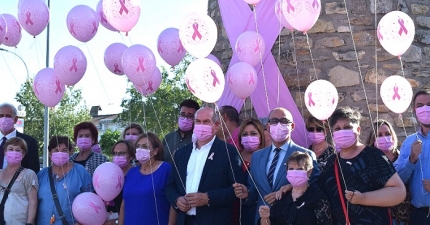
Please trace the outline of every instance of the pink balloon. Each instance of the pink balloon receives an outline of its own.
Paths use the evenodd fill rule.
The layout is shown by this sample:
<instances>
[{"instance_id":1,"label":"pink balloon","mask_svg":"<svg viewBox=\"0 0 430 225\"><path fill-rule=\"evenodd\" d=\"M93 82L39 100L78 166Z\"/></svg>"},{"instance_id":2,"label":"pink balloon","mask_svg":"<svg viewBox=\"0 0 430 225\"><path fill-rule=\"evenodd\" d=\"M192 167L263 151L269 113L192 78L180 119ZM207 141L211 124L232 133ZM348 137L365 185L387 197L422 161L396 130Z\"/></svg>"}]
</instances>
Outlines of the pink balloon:
<instances>
[{"instance_id":1,"label":"pink balloon","mask_svg":"<svg viewBox=\"0 0 430 225\"><path fill-rule=\"evenodd\" d=\"M288 23L288 22L285 18L281 9L282 0L277 0L275 4L275 14L277 18L280 22L282 26L292 31L295 29Z\"/></svg>"},{"instance_id":2,"label":"pink balloon","mask_svg":"<svg viewBox=\"0 0 430 225\"><path fill-rule=\"evenodd\" d=\"M257 4L262 0L243 0L247 3L255 6Z\"/></svg>"},{"instance_id":3,"label":"pink balloon","mask_svg":"<svg viewBox=\"0 0 430 225\"><path fill-rule=\"evenodd\" d=\"M228 80L228 84L233 93L238 97L242 99L245 99L250 96L255 89L257 85L258 77L254 67L247 63L243 62L239 62L230 67L226 76Z\"/></svg>"},{"instance_id":4,"label":"pink balloon","mask_svg":"<svg viewBox=\"0 0 430 225\"><path fill-rule=\"evenodd\" d=\"M55 74L54 69L50 68L44 68L37 73L34 79L33 87L33 91L39 101L43 104L48 107L53 107L57 105L62 99L65 91L65 86L58 78Z\"/></svg>"},{"instance_id":5,"label":"pink balloon","mask_svg":"<svg viewBox=\"0 0 430 225\"><path fill-rule=\"evenodd\" d=\"M109 23L103 10L103 0L100 0L97 5L96 10L96 12L99 17L100 24L109 30L114 31L119 31L116 29Z\"/></svg>"},{"instance_id":6,"label":"pink balloon","mask_svg":"<svg viewBox=\"0 0 430 225\"><path fill-rule=\"evenodd\" d=\"M94 10L88 6L84 5L77 5L70 10L67 16L67 26L70 33L73 37L82 42L87 42L93 38L96 34L98 30L99 20L98 16Z\"/></svg>"},{"instance_id":7,"label":"pink balloon","mask_svg":"<svg viewBox=\"0 0 430 225\"><path fill-rule=\"evenodd\" d=\"M176 28L168 28L163 31L160 34L158 38L157 46L158 52L165 62L172 66L176 66L184 57L186 53L186 52L179 38L179 30Z\"/></svg>"},{"instance_id":8,"label":"pink balloon","mask_svg":"<svg viewBox=\"0 0 430 225\"><path fill-rule=\"evenodd\" d=\"M154 55L150 49L145 46L137 44L138 45L133 45L128 48L124 53L122 57L122 63L124 71L126 75L130 80L134 84L138 85L142 85L150 79L155 70L156 66L156 60Z\"/></svg>"},{"instance_id":9,"label":"pink balloon","mask_svg":"<svg viewBox=\"0 0 430 225\"><path fill-rule=\"evenodd\" d=\"M265 50L265 43L263 38L261 35L254 31L246 31L240 35L236 41L235 48L235 50L240 61L245 62L253 66L259 65L261 62L261 58L263 57Z\"/></svg>"},{"instance_id":10,"label":"pink balloon","mask_svg":"<svg viewBox=\"0 0 430 225\"><path fill-rule=\"evenodd\" d=\"M13 16L9 14L2 14L2 15L6 21L6 28L7 26L6 34L4 38L2 43L7 46L12 47L16 47L22 38L21 27L17 19Z\"/></svg>"},{"instance_id":11,"label":"pink balloon","mask_svg":"<svg viewBox=\"0 0 430 225\"><path fill-rule=\"evenodd\" d=\"M221 63L216 56L215 56L211 54L209 54L206 58L211 60L215 62L216 63L221 67Z\"/></svg>"},{"instance_id":12,"label":"pink balloon","mask_svg":"<svg viewBox=\"0 0 430 225\"><path fill-rule=\"evenodd\" d=\"M23 29L27 31L30 35L36 36L40 34L47 26L49 22L50 15L49 10L47 6L44 1L40 0L23 0L18 7L18 19Z\"/></svg>"},{"instance_id":13,"label":"pink balloon","mask_svg":"<svg viewBox=\"0 0 430 225\"><path fill-rule=\"evenodd\" d=\"M377 32L378 39L384 49L391 54L395 56L400 56L408 50L414 39L415 33L415 28L413 20L405 13L398 11L393 11L388 13L382 17L378 25Z\"/></svg>"},{"instance_id":14,"label":"pink balloon","mask_svg":"<svg viewBox=\"0 0 430 225\"><path fill-rule=\"evenodd\" d=\"M81 224L88 224L101 225L107 220L108 214L106 210L105 205L102 199L97 195L93 193L89 192L84 192L76 196L72 204L72 210L73 214L77 221Z\"/></svg>"},{"instance_id":15,"label":"pink balloon","mask_svg":"<svg viewBox=\"0 0 430 225\"><path fill-rule=\"evenodd\" d=\"M333 84L325 80L316 80L310 84L307 88L305 92L305 104L309 112L316 118L320 120L325 120L329 118L332 114L336 108L338 103L338 94L337 90Z\"/></svg>"},{"instance_id":16,"label":"pink balloon","mask_svg":"<svg viewBox=\"0 0 430 225\"><path fill-rule=\"evenodd\" d=\"M311 28L316 22L320 14L321 8L321 0L280 0L282 14L290 25L297 30L305 32Z\"/></svg>"},{"instance_id":17,"label":"pink balloon","mask_svg":"<svg viewBox=\"0 0 430 225\"><path fill-rule=\"evenodd\" d=\"M413 91L411 85L406 79L402 77L397 75L393 75L384 80L381 85L380 93L382 100L387 107L392 111L399 114L404 112L407 110L411 103L413 95Z\"/></svg>"},{"instance_id":18,"label":"pink balloon","mask_svg":"<svg viewBox=\"0 0 430 225\"><path fill-rule=\"evenodd\" d=\"M162 76L160 71L156 66L156 68L153 75L151 77L149 81L140 86L134 85L135 89L140 93L145 96L148 96L156 92L160 86L162 81Z\"/></svg>"},{"instance_id":19,"label":"pink balloon","mask_svg":"<svg viewBox=\"0 0 430 225\"><path fill-rule=\"evenodd\" d=\"M179 35L181 42L186 50L192 55L198 58L203 58L209 55L212 51L216 43L217 39L217 28L215 22L208 15L195 13L192 13L187 16L183 20L180 25L179 31Z\"/></svg>"},{"instance_id":20,"label":"pink balloon","mask_svg":"<svg viewBox=\"0 0 430 225\"><path fill-rule=\"evenodd\" d=\"M63 83L67 85L74 85L81 80L84 75L86 71L87 65L87 61L85 56L83 52L78 48L74 46L65 46L59 50L56 54L54 58L54 70L59 80Z\"/></svg>"},{"instance_id":21,"label":"pink balloon","mask_svg":"<svg viewBox=\"0 0 430 225\"><path fill-rule=\"evenodd\" d=\"M6 35L7 31L7 24L5 19L0 13L0 45L2 44Z\"/></svg>"},{"instance_id":22,"label":"pink balloon","mask_svg":"<svg viewBox=\"0 0 430 225\"><path fill-rule=\"evenodd\" d=\"M123 187L124 181L124 175L122 170L119 166L114 163L110 162L106 162L98 166L95 171L92 179L94 188L97 194L105 201L111 201L116 198L121 191Z\"/></svg>"},{"instance_id":23,"label":"pink balloon","mask_svg":"<svg viewBox=\"0 0 430 225\"><path fill-rule=\"evenodd\" d=\"M120 31L125 32L129 32L137 23L139 19L141 11L140 5L140 1L120 0L103 0L103 10L107 20L114 28Z\"/></svg>"},{"instance_id":24,"label":"pink balloon","mask_svg":"<svg viewBox=\"0 0 430 225\"><path fill-rule=\"evenodd\" d=\"M122 57L124 53L127 49L128 47L125 45L121 43L114 43L110 45L109 45L105 51L104 56L104 62L107 68L113 73L117 75L125 75L124 70L122 64Z\"/></svg>"},{"instance_id":25,"label":"pink balloon","mask_svg":"<svg viewBox=\"0 0 430 225\"><path fill-rule=\"evenodd\" d=\"M202 101L210 103L214 103L219 100L224 90L225 82L224 75L221 68L213 61L209 59L204 58L200 58L190 63L185 73L186 84L191 93Z\"/></svg>"}]
</instances>

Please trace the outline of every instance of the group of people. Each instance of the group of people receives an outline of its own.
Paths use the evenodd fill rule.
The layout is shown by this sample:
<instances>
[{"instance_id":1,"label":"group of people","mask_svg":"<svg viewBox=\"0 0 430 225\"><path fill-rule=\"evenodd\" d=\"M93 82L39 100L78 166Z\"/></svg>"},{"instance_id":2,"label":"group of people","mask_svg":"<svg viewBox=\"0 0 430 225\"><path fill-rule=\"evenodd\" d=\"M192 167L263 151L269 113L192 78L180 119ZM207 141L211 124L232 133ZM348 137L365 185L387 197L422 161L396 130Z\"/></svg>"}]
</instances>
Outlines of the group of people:
<instances>
[{"instance_id":1,"label":"group of people","mask_svg":"<svg viewBox=\"0 0 430 225\"><path fill-rule=\"evenodd\" d=\"M360 113L348 107L338 107L327 121L320 121L313 117L306 118L307 134L303 137L310 141L309 146L299 146L290 138L295 126L293 117L289 111L283 108L276 108L271 111L265 124L253 118L240 122L237 110L230 106L222 106L218 112L209 107L200 107L198 103L189 99L181 101L178 119L178 128L161 139L155 134L144 130L139 124L131 123L124 129L122 137L111 147L112 161L122 169L125 177L123 190L114 200L105 203L109 214L105 224L155 224L182 225L259 224L263 225L336 224L430 224L430 169L428 161L430 157L430 90L424 89L416 93L413 99L413 110L420 124L416 133L409 135L398 150L398 138L391 124L384 120L376 120L365 144L361 140ZM0 104L0 159L0 193L0 224L79 224L73 216L72 207L73 199L82 192L93 191L92 176L98 165L108 161L107 157L99 153L97 128L90 122L81 122L74 127L73 142L67 136L52 136L47 147L52 165L39 171L37 140L18 132L12 127L18 118L14 105ZM74 153L74 142L79 151Z\"/></svg>"}]
</instances>

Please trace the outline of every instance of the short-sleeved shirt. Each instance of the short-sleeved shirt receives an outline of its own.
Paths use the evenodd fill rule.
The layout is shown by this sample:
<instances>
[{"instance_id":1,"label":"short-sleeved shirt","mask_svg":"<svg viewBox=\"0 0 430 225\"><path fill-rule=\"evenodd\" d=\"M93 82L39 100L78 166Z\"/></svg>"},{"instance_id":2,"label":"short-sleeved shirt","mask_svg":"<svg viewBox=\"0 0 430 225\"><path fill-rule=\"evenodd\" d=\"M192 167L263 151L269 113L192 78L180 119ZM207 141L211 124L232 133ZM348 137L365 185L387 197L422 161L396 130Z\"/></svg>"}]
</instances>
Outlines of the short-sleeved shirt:
<instances>
[{"instance_id":1,"label":"short-sleeved shirt","mask_svg":"<svg viewBox=\"0 0 430 225\"><path fill-rule=\"evenodd\" d=\"M339 174L339 178L341 186L341 193L345 193L345 183L348 190L355 190L363 193L378 190L384 187L387 182L396 172L390 160L379 150L373 147L366 146L357 156L351 159L343 159L338 156L340 163ZM329 198L332 208L333 224L338 225L345 225L345 216L342 207L336 182L334 166L336 155L333 155L328 159L325 167L319 177L319 184L322 190L324 190ZM348 208L348 215L351 224L370 225L390 225L390 220L388 207L365 206L356 204L351 204L344 199L345 204ZM341 172L343 172L344 183Z\"/></svg>"},{"instance_id":2,"label":"short-sleeved shirt","mask_svg":"<svg viewBox=\"0 0 430 225\"><path fill-rule=\"evenodd\" d=\"M6 224L11 225L21 225L27 223L28 207L29 201L28 194L34 186L37 192L39 187L37 178L36 174L33 170L27 169L23 169L13 184L11 190L5 203L4 216ZM3 198L4 192L9 183L0 182L0 200ZM0 168L0 178L2 171Z\"/></svg>"}]
</instances>

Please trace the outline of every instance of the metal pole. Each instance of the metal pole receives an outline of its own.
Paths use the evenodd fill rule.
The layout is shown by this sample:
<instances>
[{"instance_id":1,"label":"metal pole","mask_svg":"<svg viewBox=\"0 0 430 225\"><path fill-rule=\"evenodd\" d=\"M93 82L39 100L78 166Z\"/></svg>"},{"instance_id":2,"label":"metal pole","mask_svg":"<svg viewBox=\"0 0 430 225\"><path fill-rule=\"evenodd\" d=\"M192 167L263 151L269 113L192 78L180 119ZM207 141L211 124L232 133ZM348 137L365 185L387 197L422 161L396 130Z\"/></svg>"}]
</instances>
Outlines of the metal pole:
<instances>
[{"instance_id":1,"label":"metal pole","mask_svg":"<svg viewBox=\"0 0 430 225\"><path fill-rule=\"evenodd\" d=\"M45 106L44 109L44 136L43 140L44 144L43 149L43 167L47 167L49 162L48 146L49 138L49 110L47 106ZM50 27L50 21L47 26L47 30L46 49L46 67L49 67L49 55ZM47 0L47 2L49 10L50 10L50 0Z\"/></svg>"}]
</instances>

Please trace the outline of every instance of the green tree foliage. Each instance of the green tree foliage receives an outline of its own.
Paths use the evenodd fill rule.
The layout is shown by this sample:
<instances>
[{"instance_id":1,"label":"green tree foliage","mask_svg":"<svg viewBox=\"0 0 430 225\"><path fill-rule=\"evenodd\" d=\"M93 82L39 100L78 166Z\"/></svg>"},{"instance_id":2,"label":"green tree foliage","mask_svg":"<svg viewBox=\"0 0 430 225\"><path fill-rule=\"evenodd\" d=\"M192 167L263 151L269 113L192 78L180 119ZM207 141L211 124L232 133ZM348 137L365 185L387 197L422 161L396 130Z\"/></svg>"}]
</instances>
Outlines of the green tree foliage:
<instances>
[{"instance_id":1,"label":"green tree foliage","mask_svg":"<svg viewBox=\"0 0 430 225\"><path fill-rule=\"evenodd\" d=\"M101 148L103 152L103 154L108 155L110 158L111 156L111 149L116 142L121 139L121 132L117 130L113 131L111 129L107 129L101 136L101 138L99 142Z\"/></svg>"},{"instance_id":2,"label":"green tree foliage","mask_svg":"<svg viewBox=\"0 0 430 225\"><path fill-rule=\"evenodd\" d=\"M187 88L183 77L188 66L193 59L188 54L181 63L175 67L170 69L170 75L164 67L162 67L162 83L157 91L153 94L147 97L141 95L134 87L128 88L126 93L127 97L123 98L121 105L123 111L116 120L124 125L126 125L132 122L143 124L144 130L156 133L161 139L164 135L177 128L177 120L180 109L179 108L180 102L186 99L193 99L201 103L201 101L196 99L189 91Z\"/></svg>"},{"instance_id":3,"label":"green tree foliage","mask_svg":"<svg viewBox=\"0 0 430 225\"><path fill-rule=\"evenodd\" d=\"M57 106L49 109L49 136L60 135L68 136L68 137L73 138L73 127L78 123L84 121L90 121L91 118L83 100L81 89L73 89L73 87L67 88L62 100ZM44 121L44 105L38 101L32 90L33 84L33 79L30 78L22 85L20 90L16 95L15 99L25 107L26 113L24 128L24 132L39 141L40 151L42 150L43 144L43 139L44 131L43 127Z\"/></svg>"}]
</instances>

